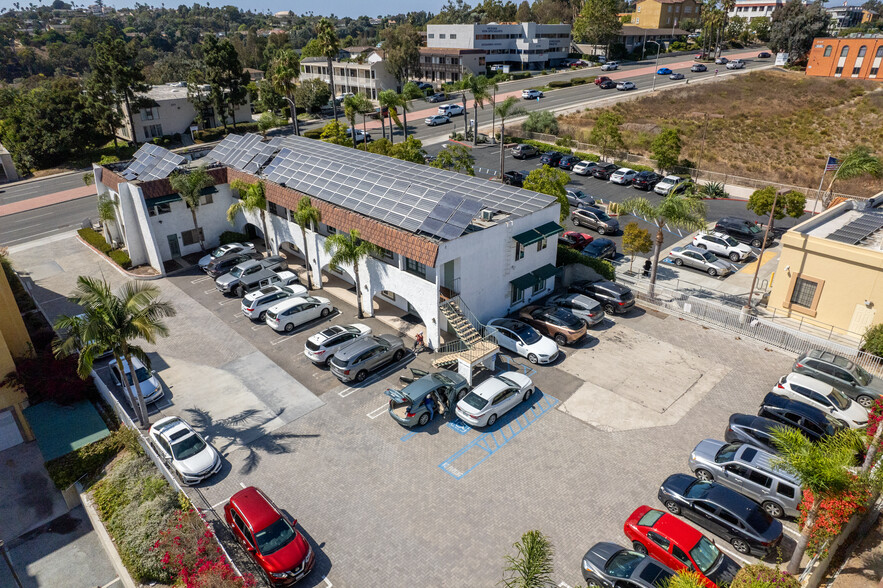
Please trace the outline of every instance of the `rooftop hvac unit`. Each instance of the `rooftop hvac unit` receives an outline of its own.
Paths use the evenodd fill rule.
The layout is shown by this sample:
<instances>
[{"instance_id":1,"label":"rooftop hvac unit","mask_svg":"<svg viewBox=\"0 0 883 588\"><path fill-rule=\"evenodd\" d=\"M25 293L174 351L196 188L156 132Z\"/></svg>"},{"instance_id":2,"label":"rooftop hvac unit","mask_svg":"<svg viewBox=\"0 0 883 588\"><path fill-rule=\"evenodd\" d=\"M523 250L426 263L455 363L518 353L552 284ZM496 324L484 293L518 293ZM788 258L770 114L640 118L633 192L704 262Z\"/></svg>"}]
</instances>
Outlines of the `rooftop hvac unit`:
<instances>
[{"instance_id":1,"label":"rooftop hvac unit","mask_svg":"<svg viewBox=\"0 0 883 588\"><path fill-rule=\"evenodd\" d=\"M480 215L481 220L487 221L491 221L493 218L494 214L495 214L493 210L489 209L483 209L481 212L481 217Z\"/></svg>"}]
</instances>

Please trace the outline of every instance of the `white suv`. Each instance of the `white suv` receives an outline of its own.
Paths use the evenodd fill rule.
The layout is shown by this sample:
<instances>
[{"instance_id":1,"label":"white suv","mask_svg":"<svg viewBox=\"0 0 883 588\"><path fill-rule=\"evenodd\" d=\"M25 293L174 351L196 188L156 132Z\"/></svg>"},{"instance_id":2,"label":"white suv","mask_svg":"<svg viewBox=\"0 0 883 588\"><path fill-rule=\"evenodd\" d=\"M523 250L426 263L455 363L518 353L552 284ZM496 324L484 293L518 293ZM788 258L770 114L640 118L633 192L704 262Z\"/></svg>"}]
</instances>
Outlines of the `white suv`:
<instances>
[{"instance_id":1,"label":"white suv","mask_svg":"<svg viewBox=\"0 0 883 588\"><path fill-rule=\"evenodd\" d=\"M463 114L465 111L462 105L454 104L446 104L438 107L438 114L443 115L449 117L457 115Z\"/></svg>"},{"instance_id":2,"label":"white suv","mask_svg":"<svg viewBox=\"0 0 883 588\"><path fill-rule=\"evenodd\" d=\"M739 242L727 235L721 233L713 232L711 233L700 233L695 236L693 240L693 245L699 248L707 250L717 255L727 257L734 262L744 261L752 254L753 250L750 246Z\"/></svg>"},{"instance_id":3,"label":"white suv","mask_svg":"<svg viewBox=\"0 0 883 588\"><path fill-rule=\"evenodd\" d=\"M678 176L671 175L669 176L665 176L654 188L654 192L661 195L666 196L677 191L680 186L685 183L684 179Z\"/></svg>"},{"instance_id":4,"label":"white suv","mask_svg":"<svg viewBox=\"0 0 883 588\"><path fill-rule=\"evenodd\" d=\"M799 373L789 373L781 378L772 391L775 394L812 406L846 422L850 428L860 428L866 426L868 422L868 411L856 402L848 397L839 390L828 384Z\"/></svg>"}]
</instances>

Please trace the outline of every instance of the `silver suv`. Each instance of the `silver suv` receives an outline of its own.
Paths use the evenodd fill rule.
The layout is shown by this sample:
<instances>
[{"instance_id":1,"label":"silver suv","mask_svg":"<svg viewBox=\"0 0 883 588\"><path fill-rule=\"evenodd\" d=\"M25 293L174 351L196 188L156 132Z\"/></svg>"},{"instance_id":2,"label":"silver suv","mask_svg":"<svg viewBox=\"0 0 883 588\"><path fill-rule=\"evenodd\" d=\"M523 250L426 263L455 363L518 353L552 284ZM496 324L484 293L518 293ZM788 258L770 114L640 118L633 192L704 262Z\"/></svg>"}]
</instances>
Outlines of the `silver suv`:
<instances>
[{"instance_id":1,"label":"silver suv","mask_svg":"<svg viewBox=\"0 0 883 588\"><path fill-rule=\"evenodd\" d=\"M791 371L809 376L827 383L836 388L865 408L870 409L874 403L883 393L883 379L872 375L850 360L827 351L812 350L796 358Z\"/></svg>"},{"instance_id":2,"label":"silver suv","mask_svg":"<svg viewBox=\"0 0 883 588\"><path fill-rule=\"evenodd\" d=\"M698 444L691 454L689 461L690 468L700 480L720 483L758 502L769 515L778 518L785 516L799 516L798 507L803 497L799 482L794 476L773 466L769 460L774 456L761 449L742 443L727 443L707 438Z\"/></svg>"},{"instance_id":3,"label":"silver suv","mask_svg":"<svg viewBox=\"0 0 883 588\"><path fill-rule=\"evenodd\" d=\"M329 363L331 372L344 383L353 381L360 382L364 381L368 373L389 363L401 360L405 353L403 339L393 335L381 335L364 337L347 346L337 353Z\"/></svg>"},{"instance_id":4,"label":"silver suv","mask_svg":"<svg viewBox=\"0 0 883 588\"><path fill-rule=\"evenodd\" d=\"M236 266L228 273L221 276L215 280L216 288L222 293L227 294L237 291L241 280L246 277L266 269L277 271L288 268L285 259L280 256L271 256L263 259L247 261ZM244 296L245 290L239 295Z\"/></svg>"}]
</instances>

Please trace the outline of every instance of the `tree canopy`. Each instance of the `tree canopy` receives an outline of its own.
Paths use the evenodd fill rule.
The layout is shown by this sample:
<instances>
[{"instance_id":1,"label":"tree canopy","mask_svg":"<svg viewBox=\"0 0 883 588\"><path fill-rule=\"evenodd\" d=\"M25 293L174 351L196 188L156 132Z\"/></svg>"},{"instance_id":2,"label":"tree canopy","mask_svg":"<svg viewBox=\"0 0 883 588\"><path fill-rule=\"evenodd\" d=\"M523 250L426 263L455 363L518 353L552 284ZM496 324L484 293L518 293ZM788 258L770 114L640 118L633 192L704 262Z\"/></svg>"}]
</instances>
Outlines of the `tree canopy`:
<instances>
[{"instance_id":1,"label":"tree canopy","mask_svg":"<svg viewBox=\"0 0 883 588\"><path fill-rule=\"evenodd\" d=\"M523 188L555 197L558 201L560 205L560 220L563 221L569 216L570 206L566 196L566 185L570 180L570 176L565 172L557 168L553 168L547 165L543 166L530 172L524 180L523 184Z\"/></svg>"},{"instance_id":2,"label":"tree canopy","mask_svg":"<svg viewBox=\"0 0 883 588\"><path fill-rule=\"evenodd\" d=\"M823 35L830 22L830 17L821 1L817 1L805 4L800 0L789 0L786 4L773 12L770 24L769 43L770 48L776 52L788 52L791 61L799 61L805 58L812 46L813 39Z\"/></svg>"}]
</instances>

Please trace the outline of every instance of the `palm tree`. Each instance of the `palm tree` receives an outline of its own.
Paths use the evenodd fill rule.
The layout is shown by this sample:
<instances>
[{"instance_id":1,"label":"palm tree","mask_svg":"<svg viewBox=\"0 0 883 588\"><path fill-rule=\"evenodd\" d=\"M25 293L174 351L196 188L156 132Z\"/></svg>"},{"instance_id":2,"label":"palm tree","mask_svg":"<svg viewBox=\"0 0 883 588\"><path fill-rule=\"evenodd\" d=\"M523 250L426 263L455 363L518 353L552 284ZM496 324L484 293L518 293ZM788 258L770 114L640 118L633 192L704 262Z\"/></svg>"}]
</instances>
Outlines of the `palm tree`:
<instances>
[{"instance_id":1,"label":"palm tree","mask_svg":"<svg viewBox=\"0 0 883 588\"><path fill-rule=\"evenodd\" d=\"M116 221L117 217L115 204L112 196L106 191L99 195L97 202L97 209L98 217L101 222L105 237L109 244L112 242L112 237L109 224Z\"/></svg>"},{"instance_id":2,"label":"palm tree","mask_svg":"<svg viewBox=\"0 0 883 588\"><path fill-rule=\"evenodd\" d=\"M477 137L478 121L477 119L479 106L483 109L485 101L490 98L490 84L488 79L484 75L477 76L468 72L462 80L461 87L466 90L472 93L474 114L473 119L473 145L477 145Z\"/></svg>"},{"instance_id":3,"label":"palm tree","mask_svg":"<svg viewBox=\"0 0 883 588\"><path fill-rule=\"evenodd\" d=\"M321 221L321 214L319 210L313 206L309 197L305 196L298 201L296 210L291 211L291 219L300 226L303 238L305 263L307 271L308 289L312 289L311 269L309 261L308 248L306 236L306 229L308 225L315 232L315 226Z\"/></svg>"},{"instance_id":4,"label":"palm tree","mask_svg":"<svg viewBox=\"0 0 883 588\"><path fill-rule=\"evenodd\" d=\"M340 41L334 24L327 17L323 17L316 25L316 36L322 55L326 57L329 74L330 86L334 116L334 120L338 121L338 115L332 61L337 59L340 49Z\"/></svg>"},{"instance_id":5,"label":"palm tree","mask_svg":"<svg viewBox=\"0 0 883 588\"><path fill-rule=\"evenodd\" d=\"M400 101L399 95L393 90L384 90L378 94L378 99L381 109L381 120L383 127L384 137L386 137L386 131L385 118L383 115L383 110L386 109L390 118L390 124L389 122L390 131L389 138L391 143L393 143L393 122L392 118L396 108Z\"/></svg>"},{"instance_id":6,"label":"palm tree","mask_svg":"<svg viewBox=\"0 0 883 588\"><path fill-rule=\"evenodd\" d=\"M851 150L841 162L838 168L835 172L830 182L826 192L826 199L830 198L835 181L840 180L846 180L861 177L867 175L877 178L883 176L883 164L879 158L874 156L866 146L857 146Z\"/></svg>"},{"instance_id":7,"label":"palm tree","mask_svg":"<svg viewBox=\"0 0 883 588\"><path fill-rule=\"evenodd\" d=\"M292 120L294 135L299 135L296 106L294 100L295 80L300 76L300 64L298 55L292 48L286 48L278 51L271 62L270 67L270 81L274 89L285 97L289 104Z\"/></svg>"},{"instance_id":8,"label":"palm tree","mask_svg":"<svg viewBox=\"0 0 883 588\"><path fill-rule=\"evenodd\" d=\"M552 544L544 534L537 530L533 530L524 534L519 542L513 544L518 554L514 557L507 555L505 559L507 563L503 584L506 588L551 588L555 586L552 576L554 569L553 562L554 550Z\"/></svg>"},{"instance_id":9,"label":"palm tree","mask_svg":"<svg viewBox=\"0 0 883 588\"><path fill-rule=\"evenodd\" d=\"M361 240L359 230L353 229L348 234L336 233L327 237L324 246L326 252L333 252L330 262L331 266L352 265L355 279L358 318L364 318L362 307L362 302L359 267L362 260L372 253L378 253L382 250L374 244Z\"/></svg>"},{"instance_id":10,"label":"palm tree","mask_svg":"<svg viewBox=\"0 0 883 588\"><path fill-rule=\"evenodd\" d=\"M518 100L514 97L510 96L502 102L494 107L494 112L495 116L500 118L501 125L500 142L500 179L505 171L504 166L504 151L505 129L505 119L522 114L526 111L518 105Z\"/></svg>"},{"instance_id":11,"label":"palm tree","mask_svg":"<svg viewBox=\"0 0 883 588\"><path fill-rule=\"evenodd\" d=\"M692 232L705 228L707 224L704 205L700 200L689 198L679 194L671 194L658 204L654 206L647 198L641 197L629 198L618 206L620 214L630 213L636 216L643 217L657 227L653 253L654 260L650 279L649 296L653 298L659 260L664 240L663 230L667 227L686 230Z\"/></svg>"},{"instance_id":12,"label":"palm tree","mask_svg":"<svg viewBox=\"0 0 883 588\"><path fill-rule=\"evenodd\" d=\"M177 192L190 210L192 217L194 229L198 233L201 249L205 250L204 236L198 225L197 218L197 211L199 207L203 189L214 185L214 179L208 174L205 164L194 169L188 173L181 173L177 172L171 175L169 179L172 189Z\"/></svg>"},{"instance_id":13,"label":"palm tree","mask_svg":"<svg viewBox=\"0 0 883 588\"><path fill-rule=\"evenodd\" d=\"M264 234L266 248L269 253L272 249L272 244L267 230L266 215L267 205L263 181L248 183L238 179L234 179L230 186L240 192L240 199L233 203L227 210L227 219L230 224L234 224L235 218L239 212L259 212Z\"/></svg>"},{"instance_id":14,"label":"palm tree","mask_svg":"<svg viewBox=\"0 0 883 588\"><path fill-rule=\"evenodd\" d=\"M425 93L413 82L407 82L404 86L400 95L400 100L399 104L403 110L404 137L406 140L408 136L407 113L411 108L410 101L420 98L425 98Z\"/></svg>"},{"instance_id":15,"label":"palm tree","mask_svg":"<svg viewBox=\"0 0 883 588\"><path fill-rule=\"evenodd\" d=\"M353 145L354 148L358 148L355 132L356 132L356 124L355 119L358 114L363 114L363 141L367 146L367 135L365 126L364 115L373 110L373 105L364 93L359 93L355 95L346 97L343 102L345 116L350 122Z\"/></svg>"},{"instance_id":16,"label":"palm tree","mask_svg":"<svg viewBox=\"0 0 883 588\"><path fill-rule=\"evenodd\" d=\"M168 336L168 329L162 319L175 316L176 312L170 303L159 300L160 291L157 287L142 281L129 281L115 295L106 281L80 275L76 289L68 300L84 308L83 316L61 316L55 323L56 330L65 334L53 341L53 350L58 357L79 353L77 372L84 379L89 376L95 359L109 349L113 354L120 374L125 374L122 359L131 368L135 356L150 370L150 359L142 348L132 344L133 340L142 339L151 344L155 343L158 336ZM142 427L146 428L149 424L148 413L138 378L133 376L131 384L124 376L123 382L130 400ZM134 383L135 393L131 391Z\"/></svg>"},{"instance_id":17,"label":"palm tree","mask_svg":"<svg viewBox=\"0 0 883 588\"><path fill-rule=\"evenodd\" d=\"M772 430L773 440L779 451L779 456L772 460L774 465L794 475L799 481L802 488L811 492L812 502L806 516L800 537L787 567L787 572L793 575L797 574L809 541L810 533L817 519L822 501L839 496L853 487L857 479L847 468L855 466L857 450L862 448L861 433L854 430L844 430L813 443L797 429L783 427Z\"/></svg>"}]
</instances>

